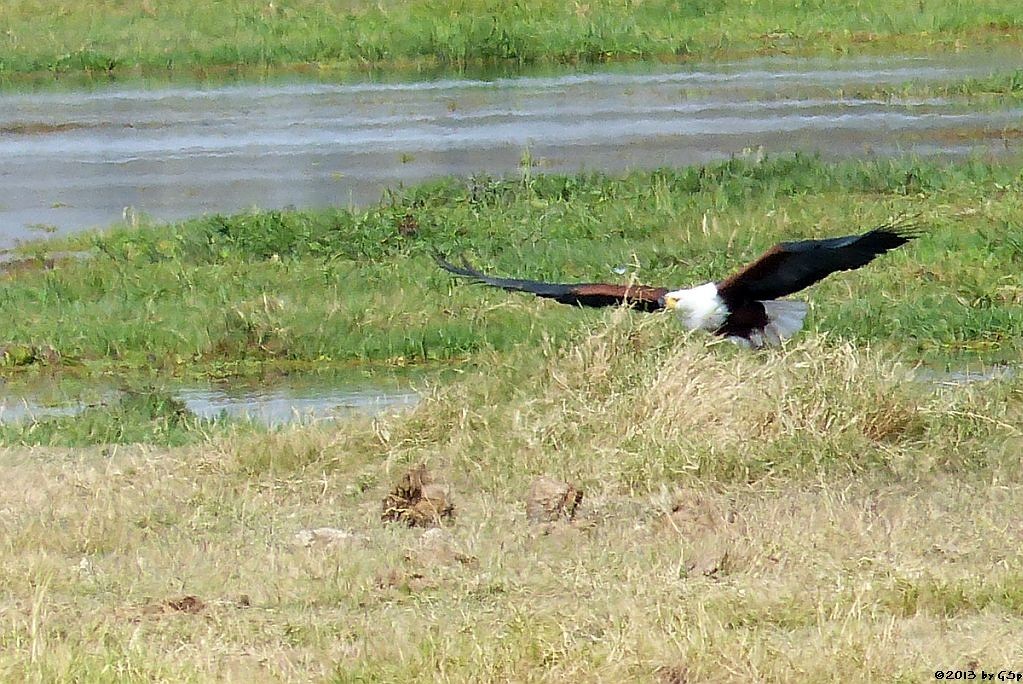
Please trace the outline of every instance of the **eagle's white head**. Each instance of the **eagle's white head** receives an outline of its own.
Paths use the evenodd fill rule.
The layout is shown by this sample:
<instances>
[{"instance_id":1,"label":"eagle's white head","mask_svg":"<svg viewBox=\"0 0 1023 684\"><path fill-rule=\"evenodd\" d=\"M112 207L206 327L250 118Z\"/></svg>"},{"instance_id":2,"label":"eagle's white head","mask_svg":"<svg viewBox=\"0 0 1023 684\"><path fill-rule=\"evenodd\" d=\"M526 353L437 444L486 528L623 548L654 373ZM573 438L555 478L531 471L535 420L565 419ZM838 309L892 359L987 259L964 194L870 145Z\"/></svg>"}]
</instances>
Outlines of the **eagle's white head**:
<instances>
[{"instance_id":1,"label":"eagle's white head","mask_svg":"<svg viewBox=\"0 0 1023 684\"><path fill-rule=\"evenodd\" d=\"M682 320L684 326L690 330L702 329L711 331L716 330L723 324L729 312L720 297L715 283L711 282L696 287L669 292L664 295L664 305L666 309L675 311Z\"/></svg>"}]
</instances>

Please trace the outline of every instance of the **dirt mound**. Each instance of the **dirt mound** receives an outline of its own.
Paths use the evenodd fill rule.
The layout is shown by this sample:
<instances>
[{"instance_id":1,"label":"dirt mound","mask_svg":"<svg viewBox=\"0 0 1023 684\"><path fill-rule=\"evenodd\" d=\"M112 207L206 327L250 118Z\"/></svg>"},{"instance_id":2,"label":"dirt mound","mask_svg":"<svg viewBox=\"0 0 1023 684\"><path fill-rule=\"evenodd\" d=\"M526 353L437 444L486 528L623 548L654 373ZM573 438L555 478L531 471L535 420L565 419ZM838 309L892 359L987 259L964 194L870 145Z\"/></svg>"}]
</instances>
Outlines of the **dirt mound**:
<instances>
[{"instance_id":1,"label":"dirt mound","mask_svg":"<svg viewBox=\"0 0 1023 684\"><path fill-rule=\"evenodd\" d=\"M411 527L435 527L454 518L455 510L448 488L432 481L432 477L424 464L411 469L403 475L395 486L382 502L382 520L387 521L404 523Z\"/></svg>"},{"instance_id":2,"label":"dirt mound","mask_svg":"<svg viewBox=\"0 0 1023 684\"><path fill-rule=\"evenodd\" d=\"M686 684L689 682L688 669L684 664L677 664L674 665L657 668L658 680L661 684Z\"/></svg>"},{"instance_id":3,"label":"dirt mound","mask_svg":"<svg viewBox=\"0 0 1023 684\"><path fill-rule=\"evenodd\" d=\"M207 607L207 603L195 595L187 595L179 598L168 599L146 605L141 608L141 614L146 616L161 615L177 613L198 614L204 612Z\"/></svg>"},{"instance_id":4,"label":"dirt mound","mask_svg":"<svg viewBox=\"0 0 1023 684\"><path fill-rule=\"evenodd\" d=\"M526 514L529 522L536 523L571 522L575 518L577 510L583 498L583 491L570 484L545 476L540 476L531 483L526 500Z\"/></svg>"}]
</instances>

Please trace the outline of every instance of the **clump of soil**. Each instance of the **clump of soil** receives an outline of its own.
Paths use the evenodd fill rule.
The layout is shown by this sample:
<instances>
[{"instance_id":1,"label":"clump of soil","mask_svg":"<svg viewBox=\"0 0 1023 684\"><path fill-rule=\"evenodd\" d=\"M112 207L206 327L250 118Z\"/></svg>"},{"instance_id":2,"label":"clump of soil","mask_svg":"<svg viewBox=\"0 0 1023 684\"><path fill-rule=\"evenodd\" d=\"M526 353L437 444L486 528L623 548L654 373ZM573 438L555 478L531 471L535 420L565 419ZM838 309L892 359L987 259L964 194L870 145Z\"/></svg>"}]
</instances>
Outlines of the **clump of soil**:
<instances>
[{"instance_id":1,"label":"clump of soil","mask_svg":"<svg viewBox=\"0 0 1023 684\"><path fill-rule=\"evenodd\" d=\"M545 476L540 476L531 483L526 500L526 514L529 522L534 523L570 522L574 520L579 506L583 498L583 492L571 484Z\"/></svg>"},{"instance_id":2,"label":"clump of soil","mask_svg":"<svg viewBox=\"0 0 1023 684\"><path fill-rule=\"evenodd\" d=\"M682 664L676 664L669 666L661 667L657 669L659 682L662 684L685 684L689 681L688 668Z\"/></svg>"},{"instance_id":3,"label":"clump of soil","mask_svg":"<svg viewBox=\"0 0 1023 684\"><path fill-rule=\"evenodd\" d=\"M447 487L434 483L425 465L418 465L403 475L395 486L382 502L382 520L403 523L411 527L435 527L454 518L455 510Z\"/></svg>"},{"instance_id":4,"label":"clump of soil","mask_svg":"<svg viewBox=\"0 0 1023 684\"><path fill-rule=\"evenodd\" d=\"M207 607L206 603L195 595L187 595L180 598L169 599L156 603L152 603L143 607L141 611L143 615L154 615L174 613L180 613L197 614L203 612Z\"/></svg>"},{"instance_id":5,"label":"clump of soil","mask_svg":"<svg viewBox=\"0 0 1023 684\"><path fill-rule=\"evenodd\" d=\"M477 558L459 551L451 534L445 530L434 528L424 531L415 548L406 553L406 561L422 567L452 565L460 565L472 567L477 567L479 563Z\"/></svg>"}]
</instances>

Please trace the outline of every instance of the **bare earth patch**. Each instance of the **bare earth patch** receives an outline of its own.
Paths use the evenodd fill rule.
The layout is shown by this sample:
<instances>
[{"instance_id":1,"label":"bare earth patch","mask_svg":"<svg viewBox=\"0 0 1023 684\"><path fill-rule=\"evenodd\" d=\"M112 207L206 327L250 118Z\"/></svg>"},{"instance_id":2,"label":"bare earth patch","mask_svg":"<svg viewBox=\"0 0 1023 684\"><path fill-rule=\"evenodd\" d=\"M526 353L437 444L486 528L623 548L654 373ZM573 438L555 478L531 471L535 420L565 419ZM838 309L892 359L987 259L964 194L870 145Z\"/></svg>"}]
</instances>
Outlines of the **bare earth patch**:
<instances>
[{"instance_id":1,"label":"bare earth patch","mask_svg":"<svg viewBox=\"0 0 1023 684\"><path fill-rule=\"evenodd\" d=\"M575 517L577 508L581 504L584 493L573 485L545 476L540 476L531 483L526 500L526 511L527 519L533 523L551 523L561 521L571 522Z\"/></svg>"},{"instance_id":2,"label":"bare earth patch","mask_svg":"<svg viewBox=\"0 0 1023 684\"><path fill-rule=\"evenodd\" d=\"M402 522L412 527L429 527L439 525L453 518L456 510L450 499L450 491L442 485L433 482L433 478L424 465L420 465L411 469L401 477L395 486L383 501L382 519L386 521Z\"/></svg>"},{"instance_id":3,"label":"bare earth patch","mask_svg":"<svg viewBox=\"0 0 1023 684\"><path fill-rule=\"evenodd\" d=\"M147 615L157 615L177 612L182 613L197 614L203 612L207 607L205 602L195 596L188 595L175 599L169 599L156 603L152 603L145 606L141 609L142 614Z\"/></svg>"}]
</instances>

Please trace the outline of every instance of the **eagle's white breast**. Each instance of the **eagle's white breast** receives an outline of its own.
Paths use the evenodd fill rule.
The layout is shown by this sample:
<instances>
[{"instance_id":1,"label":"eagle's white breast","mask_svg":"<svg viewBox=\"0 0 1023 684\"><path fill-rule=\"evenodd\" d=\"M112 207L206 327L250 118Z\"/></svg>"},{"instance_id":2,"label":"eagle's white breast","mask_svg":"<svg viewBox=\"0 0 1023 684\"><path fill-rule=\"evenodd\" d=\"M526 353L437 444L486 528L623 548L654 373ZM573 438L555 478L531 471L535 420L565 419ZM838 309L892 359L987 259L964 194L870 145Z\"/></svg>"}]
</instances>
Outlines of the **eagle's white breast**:
<instances>
[{"instance_id":1,"label":"eagle's white breast","mask_svg":"<svg viewBox=\"0 0 1023 684\"><path fill-rule=\"evenodd\" d=\"M696 287L669 292L665 296L665 300L676 302L673 307L682 320L684 326L690 330L703 329L713 331L718 329L729 315L729 311L719 296L717 287L715 283L711 282Z\"/></svg>"}]
</instances>

